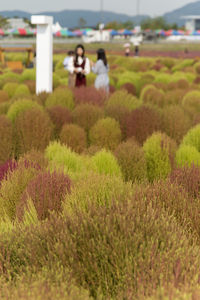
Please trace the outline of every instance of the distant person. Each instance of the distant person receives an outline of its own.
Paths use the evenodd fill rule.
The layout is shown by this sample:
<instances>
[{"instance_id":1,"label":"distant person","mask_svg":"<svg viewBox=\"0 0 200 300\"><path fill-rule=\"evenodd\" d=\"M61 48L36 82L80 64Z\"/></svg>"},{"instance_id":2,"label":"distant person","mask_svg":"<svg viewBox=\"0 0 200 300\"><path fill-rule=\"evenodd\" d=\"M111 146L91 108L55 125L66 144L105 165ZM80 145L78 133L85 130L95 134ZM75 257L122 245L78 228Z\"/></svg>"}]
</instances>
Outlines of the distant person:
<instances>
[{"instance_id":1,"label":"distant person","mask_svg":"<svg viewBox=\"0 0 200 300\"><path fill-rule=\"evenodd\" d=\"M131 44L128 43L124 44L125 52L125 56L128 57L130 56L130 45Z\"/></svg>"},{"instance_id":2,"label":"distant person","mask_svg":"<svg viewBox=\"0 0 200 300\"><path fill-rule=\"evenodd\" d=\"M71 57L68 64L68 69L71 74L75 74L75 87L87 86L86 85L86 77L90 72L90 62L88 58L86 57L85 56L85 49L83 45L80 44L76 46L75 53L75 57Z\"/></svg>"},{"instance_id":3,"label":"distant person","mask_svg":"<svg viewBox=\"0 0 200 300\"><path fill-rule=\"evenodd\" d=\"M106 56L105 50L101 48L97 51L97 62L95 63L91 62L92 68L93 73L97 74L97 79L96 77L95 85L96 89L103 89L107 92L109 92L109 75L108 77L109 68Z\"/></svg>"},{"instance_id":4,"label":"distant person","mask_svg":"<svg viewBox=\"0 0 200 300\"><path fill-rule=\"evenodd\" d=\"M70 59L74 58L74 51L70 51L69 50L68 55L64 60L63 62L64 68L65 70L69 71L68 82L68 86L71 87L71 88L75 86L75 74L70 72L69 69L69 65Z\"/></svg>"},{"instance_id":5,"label":"distant person","mask_svg":"<svg viewBox=\"0 0 200 300\"><path fill-rule=\"evenodd\" d=\"M139 56L139 49L140 43L137 41L134 42L135 51L134 56L137 57Z\"/></svg>"}]
</instances>

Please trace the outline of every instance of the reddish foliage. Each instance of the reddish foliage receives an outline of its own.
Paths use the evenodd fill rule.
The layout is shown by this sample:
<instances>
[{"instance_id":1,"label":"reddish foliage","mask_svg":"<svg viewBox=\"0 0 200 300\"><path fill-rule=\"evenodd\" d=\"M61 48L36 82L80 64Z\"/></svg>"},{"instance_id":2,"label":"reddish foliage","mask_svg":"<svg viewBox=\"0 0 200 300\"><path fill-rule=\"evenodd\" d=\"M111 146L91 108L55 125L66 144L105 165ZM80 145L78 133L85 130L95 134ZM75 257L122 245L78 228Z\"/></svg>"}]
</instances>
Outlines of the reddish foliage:
<instances>
[{"instance_id":1,"label":"reddish foliage","mask_svg":"<svg viewBox=\"0 0 200 300\"><path fill-rule=\"evenodd\" d=\"M107 97L107 96L104 90L97 90L95 87L91 86L89 87L85 87L75 88L74 90L75 100L76 104L81 104L88 103L96 105L101 106L103 105Z\"/></svg>"},{"instance_id":2,"label":"reddish foliage","mask_svg":"<svg viewBox=\"0 0 200 300\"><path fill-rule=\"evenodd\" d=\"M10 159L13 149L13 129L11 121L8 119L3 115L1 116L0 117L0 163L3 163Z\"/></svg>"},{"instance_id":3,"label":"reddish foliage","mask_svg":"<svg viewBox=\"0 0 200 300\"><path fill-rule=\"evenodd\" d=\"M126 131L127 137L132 137L133 135L140 144L141 144L151 135L156 131L160 131L162 127L161 117L159 113L155 110L152 108L142 106L129 114L126 120Z\"/></svg>"},{"instance_id":4,"label":"reddish foliage","mask_svg":"<svg viewBox=\"0 0 200 300\"><path fill-rule=\"evenodd\" d=\"M24 211L27 206L27 202L30 197L37 212L39 220L43 220L49 217L50 211L60 212L62 203L66 194L66 193L70 193L71 189L71 182L68 176L63 173L59 173L55 172L52 173L48 172L44 172L39 174L31 181L29 183L27 187L22 196L21 200L16 209L16 214L19 220L23 220Z\"/></svg>"},{"instance_id":5,"label":"reddish foliage","mask_svg":"<svg viewBox=\"0 0 200 300\"><path fill-rule=\"evenodd\" d=\"M135 86L133 84L129 83L126 83L122 85L121 88L121 89L125 89L127 92L136 96L137 95L137 91Z\"/></svg>"},{"instance_id":6,"label":"reddish foliage","mask_svg":"<svg viewBox=\"0 0 200 300\"><path fill-rule=\"evenodd\" d=\"M65 107L57 105L58 106L53 106L47 109L47 113L48 112L51 119L55 127L54 129L55 131L56 136L58 136L64 124L68 124L71 123L72 119L71 112Z\"/></svg>"},{"instance_id":7,"label":"reddish foliage","mask_svg":"<svg viewBox=\"0 0 200 300\"><path fill-rule=\"evenodd\" d=\"M15 160L10 160L5 163L1 165L0 166L0 183L1 185L1 181L5 178L6 178L6 175L10 170L11 172L16 169L18 164L17 163Z\"/></svg>"}]
</instances>

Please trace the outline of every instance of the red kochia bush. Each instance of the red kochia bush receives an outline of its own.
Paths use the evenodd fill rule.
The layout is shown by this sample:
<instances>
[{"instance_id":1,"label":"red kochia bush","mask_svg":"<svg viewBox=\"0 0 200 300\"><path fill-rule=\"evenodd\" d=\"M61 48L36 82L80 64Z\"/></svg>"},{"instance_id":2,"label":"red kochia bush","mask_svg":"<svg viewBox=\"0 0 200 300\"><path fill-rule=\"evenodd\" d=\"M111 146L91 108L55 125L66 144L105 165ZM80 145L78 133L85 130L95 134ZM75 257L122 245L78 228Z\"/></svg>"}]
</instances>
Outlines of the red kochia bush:
<instances>
[{"instance_id":1,"label":"red kochia bush","mask_svg":"<svg viewBox=\"0 0 200 300\"><path fill-rule=\"evenodd\" d=\"M7 173L10 171L12 172L15 168L16 169L18 164L17 163L15 160L10 160L5 163L1 165L0 166L0 184L1 186L1 181L5 178Z\"/></svg>"},{"instance_id":2,"label":"red kochia bush","mask_svg":"<svg viewBox=\"0 0 200 300\"><path fill-rule=\"evenodd\" d=\"M71 112L65 107L64 107L57 105L58 106L53 106L47 109L47 111L49 114L51 120L54 125L54 127L55 135L58 136L64 124L66 124L71 123L72 119Z\"/></svg>"},{"instance_id":3,"label":"red kochia bush","mask_svg":"<svg viewBox=\"0 0 200 300\"><path fill-rule=\"evenodd\" d=\"M81 104L88 103L100 106L103 106L104 103L107 97L107 96L104 90L97 90L95 87L92 86L88 87L74 88L75 103L77 104Z\"/></svg>"},{"instance_id":4,"label":"red kochia bush","mask_svg":"<svg viewBox=\"0 0 200 300\"><path fill-rule=\"evenodd\" d=\"M71 189L71 181L68 176L63 173L54 172L50 174L50 171L46 171L39 174L32 180L29 183L21 198L21 200L18 205L16 209L16 214L19 220L22 220L26 208L28 204L28 200L31 199L33 203L37 213L39 220L43 220L49 217L50 211L60 212L62 203L66 194L66 193L70 193Z\"/></svg>"},{"instance_id":5,"label":"red kochia bush","mask_svg":"<svg viewBox=\"0 0 200 300\"><path fill-rule=\"evenodd\" d=\"M189 196L195 198L199 198L200 194L200 167L198 166L193 166L195 165L191 166L187 166L183 167L173 170L170 176L170 181L173 183L177 184L183 188L188 192Z\"/></svg>"},{"instance_id":6,"label":"red kochia bush","mask_svg":"<svg viewBox=\"0 0 200 300\"><path fill-rule=\"evenodd\" d=\"M126 121L126 129L127 137L132 137L133 135L140 144L141 144L151 135L156 131L160 131L162 126L161 117L159 113L155 110L153 108L145 107L147 106L143 106L139 108L130 113Z\"/></svg>"},{"instance_id":7,"label":"red kochia bush","mask_svg":"<svg viewBox=\"0 0 200 300\"><path fill-rule=\"evenodd\" d=\"M13 129L11 121L6 117L2 115L1 117L0 115L0 164L4 163L5 162L11 158L13 147Z\"/></svg>"},{"instance_id":8,"label":"red kochia bush","mask_svg":"<svg viewBox=\"0 0 200 300\"><path fill-rule=\"evenodd\" d=\"M120 88L121 89L125 89L127 92L136 96L137 95L137 91L135 86L133 84L129 83L127 83L123 84Z\"/></svg>"}]
</instances>

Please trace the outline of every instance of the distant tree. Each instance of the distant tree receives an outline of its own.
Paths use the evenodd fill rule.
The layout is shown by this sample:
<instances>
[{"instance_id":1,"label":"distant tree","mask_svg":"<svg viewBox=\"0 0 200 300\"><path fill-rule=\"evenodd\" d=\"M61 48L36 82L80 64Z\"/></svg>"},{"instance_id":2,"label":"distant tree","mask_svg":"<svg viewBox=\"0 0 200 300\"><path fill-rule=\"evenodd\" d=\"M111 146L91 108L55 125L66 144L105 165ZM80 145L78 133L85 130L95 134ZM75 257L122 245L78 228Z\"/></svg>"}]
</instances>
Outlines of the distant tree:
<instances>
[{"instance_id":1,"label":"distant tree","mask_svg":"<svg viewBox=\"0 0 200 300\"><path fill-rule=\"evenodd\" d=\"M134 25L134 23L130 20L129 20L125 22L124 23L115 21L110 22L106 24L105 29L112 29L116 30L125 29L133 29Z\"/></svg>"},{"instance_id":2,"label":"distant tree","mask_svg":"<svg viewBox=\"0 0 200 300\"><path fill-rule=\"evenodd\" d=\"M171 29L178 29L178 28L177 24L168 24L164 18L162 17L158 17L154 18L148 18L142 21L141 23L141 27L143 30L148 29L156 30L157 29L162 29L166 30Z\"/></svg>"},{"instance_id":3,"label":"distant tree","mask_svg":"<svg viewBox=\"0 0 200 300\"><path fill-rule=\"evenodd\" d=\"M8 25L8 20L2 16L0 16L0 28L7 29L5 28L9 28L8 27L9 23Z\"/></svg>"},{"instance_id":4,"label":"distant tree","mask_svg":"<svg viewBox=\"0 0 200 300\"><path fill-rule=\"evenodd\" d=\"M80 18L79 21L79 27L82 28L86 26L87 22L84 18Z\"/></svg>"},{"instance_id":5,"label":"distant tree","mask_svg":"<svg viewBox=\"0 0 200 300\"><path fill-rule=\"evenodd\" d=\"M123 23L124 28L130 30L134 28L134 22L130 20L127 21Z\"/></svg>"}]
</instances>

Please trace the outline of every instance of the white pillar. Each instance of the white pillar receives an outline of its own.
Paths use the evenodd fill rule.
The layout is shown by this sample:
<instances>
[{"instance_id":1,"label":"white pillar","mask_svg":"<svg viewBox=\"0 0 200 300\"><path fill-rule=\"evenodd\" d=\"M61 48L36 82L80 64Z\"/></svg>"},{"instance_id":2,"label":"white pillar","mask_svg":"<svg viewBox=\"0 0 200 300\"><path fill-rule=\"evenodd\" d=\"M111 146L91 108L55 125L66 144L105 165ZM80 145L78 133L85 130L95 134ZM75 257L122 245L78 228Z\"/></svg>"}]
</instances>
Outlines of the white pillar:
<instances>
[{"instance_id":1,"label":"white pillar","mask_svg":"<svg viewBox=\"0 0 200 300\"><path fill-rule=\"evenodd\" d=\"M46 92L50 93L52 92L52 88L53 64L53 36L52 29L53 21L53 17L49 16L44 16L36 15L31 17L31 23L37 25L36 49L36 92L37 94L45 91Z\"/></svg>"}]
</instances>

